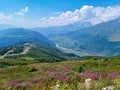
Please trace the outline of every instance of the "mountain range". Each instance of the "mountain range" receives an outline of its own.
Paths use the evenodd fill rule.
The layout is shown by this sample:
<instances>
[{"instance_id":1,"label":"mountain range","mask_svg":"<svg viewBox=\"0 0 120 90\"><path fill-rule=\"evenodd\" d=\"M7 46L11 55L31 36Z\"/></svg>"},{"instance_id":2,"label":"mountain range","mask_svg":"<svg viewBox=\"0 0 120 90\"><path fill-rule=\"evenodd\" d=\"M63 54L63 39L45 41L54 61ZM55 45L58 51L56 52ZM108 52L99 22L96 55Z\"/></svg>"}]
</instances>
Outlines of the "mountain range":
<instances>
[{"instance_id":1,"label":"mountain range","mask_svg":"<svg viewBox=\"0 0 120 90\"><path fill-rule=\"evenodd\" d=\"M70 32L69 32L65 34L52 36L48 37L61 47L74 50L75 51L79 52L86 53L86 55L93 55L104 56L108 56L119 55L120 53L120 18L118 18L116 19L108 22L104 22L87 28L80 29Z\"/></svg>"},{"instance_id":2,"label":"mountain range","mask_svg":"<svg viewBox=\"0 0 120 90\"><path fill-rule=\"evenodd\" d=\"M67 24L69 25L57 26L49 27L41 28L37 27L39 28L32 28L31 30L40 32L41 33L46 36L49 36L59 34L64 34L69 32L72 31L83 28L92 26L92 24L88 22L74 22L76 23Z\"/></svg>"},{"instance_id":3,"label":"mountain range","mask_svg":"<svg viewBox=\"0 0 120 90\"><path fill-rule=\"evenodd\" d=\"M51 60L62 60L75 57L88 55L91 56L112 56L119 55L120 53L120 18L118 18L116 19L108 22L104 22L93 26L93 25L87 22L85 23L81 23L79 22L63 26L57 27L36 28L29 29L19 28L15 28L1 29L0 32L0 58L4 58L5 57L10 58L25 57L38 58L46 60L50 59Z\"/></svg>"},{"instance_id":4,"label":"mountain range","mask_svg":"<svg viewBox=\"0 0 120 90\"><path fill-rule=\"evenodd\" d=\"M1 30L0 33L0 47L4 46L15 45L13 44L17 43L21 42L19 43L26 42L32 42L36 41L45 43L51 46L55 46L54 42L51 41L47 38L41 34L35 31L31 31L26 29L20 28L9 28L11 29Z\"/></svg>"},{"instance_id":5,"label":"mountain range","mask_svg":"<svg viewBox=\"0 0 120 90\"><path fill-rule=\"evenodd\" d=\"M29 29L17 28L11 28L9 29L1 30L0 33L0 54L1 58L15 58L19 57L19 58L23 57L27 57L36 58L42 60L40 59L45 60L64 60L66 58L72 57L68 54L64 53L57 49L55 43L53 42L43 35L35 31L27 30Z\"/></svg>"}]
</instances>

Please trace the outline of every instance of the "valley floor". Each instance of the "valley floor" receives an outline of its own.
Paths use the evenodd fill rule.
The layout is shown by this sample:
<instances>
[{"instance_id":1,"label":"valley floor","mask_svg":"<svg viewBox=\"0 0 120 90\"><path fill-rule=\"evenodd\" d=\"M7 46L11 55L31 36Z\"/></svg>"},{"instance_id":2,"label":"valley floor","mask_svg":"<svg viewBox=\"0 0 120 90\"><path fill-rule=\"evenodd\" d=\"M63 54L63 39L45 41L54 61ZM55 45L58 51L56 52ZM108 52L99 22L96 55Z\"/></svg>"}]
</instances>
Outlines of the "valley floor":
<instances>
[{"instance_id":1,"label":"valley floor","mask_svg":"<svg viewBox=\"0 0 120 90\"><path fill-rule=\"evenodd\" d=\"M48 63L40 63L37 61L27 58L28 59L9 60L0 60L0 90L120 90L120 57L114 57L116 58L100 59L95 58L91 58L88 60L73 60L60 62Z\"/></svg>"}]
</instances>

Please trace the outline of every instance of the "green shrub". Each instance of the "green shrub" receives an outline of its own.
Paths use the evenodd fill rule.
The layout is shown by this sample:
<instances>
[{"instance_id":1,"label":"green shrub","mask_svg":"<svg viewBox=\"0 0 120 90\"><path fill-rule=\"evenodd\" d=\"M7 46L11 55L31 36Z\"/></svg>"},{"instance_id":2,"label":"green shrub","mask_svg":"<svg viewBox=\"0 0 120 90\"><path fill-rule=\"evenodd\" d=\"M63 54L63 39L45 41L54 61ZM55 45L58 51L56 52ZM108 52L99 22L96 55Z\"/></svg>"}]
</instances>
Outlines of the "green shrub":
<instances>
[{"instance_id":1,"label":"green shrub","mask_svg":"<svg viewBox=\"0 0 120 90\"><path fill-rule=\"evenodd\" d=\"M93 60L97 60L97 58L95 57L93 57Z\"/></svg>"},{"instance_id":2,"label":"green shrub","mask_svg":"<svg viewBox=\"0 0 120 90\"><path fill-rule=\"evenodd\" d=\"M77 70L79 73L84 72L84 68L83 65L79 65L81 66L78 66Z\"/></svg>"},{"instance_id":3,"label":"green shrub","mask_svg":"<svg viewBox=\"0 0 120 90\"><path fill-rule=\"evenodd\" d=\"M32 67L27 71L30 72L34 72L38 70L37 68L33 67Z\"/></svg>"},{"instance_id":4,"label":"green shrub","mask_svg":"<svg viewBox=\"0 0 120 90\"><path fill-rule=\"evenodd\" d=\"M19 65L29 65L25 62L21 62L23 63L19 63Z\"/></svg>"},{"instance_id":5,"label":"green shrub","mask_svg":"<svg viewBox=\"0 0 120 90\"><path fill-rule=\"evenodd\" d=\"M108 61L107 57L106 59L105 57L104 61Z\"/></svg>"}]
</instances>

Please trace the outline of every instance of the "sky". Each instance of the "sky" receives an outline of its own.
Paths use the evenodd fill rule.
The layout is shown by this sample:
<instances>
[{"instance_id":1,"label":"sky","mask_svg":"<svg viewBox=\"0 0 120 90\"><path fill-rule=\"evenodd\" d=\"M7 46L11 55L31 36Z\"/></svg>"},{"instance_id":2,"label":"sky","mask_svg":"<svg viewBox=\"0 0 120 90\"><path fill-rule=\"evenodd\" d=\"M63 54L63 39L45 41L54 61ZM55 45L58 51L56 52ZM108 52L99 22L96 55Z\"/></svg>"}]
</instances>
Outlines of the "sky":
<instances>
[{"instance_id":1,"label":"sky","mask_svg":"<svg viewBox=\"0 0 120 90\"><path fill-rule=\"evenodd\" d=\"M66 25L68 24L78 22L89 22L93 24L94 25L103 22L111 20L116 18L120 16L120 0L0 0L0 24L7 24L15 26L26 27L40 27L59 26Z\"/></svg>"}]
</instances>

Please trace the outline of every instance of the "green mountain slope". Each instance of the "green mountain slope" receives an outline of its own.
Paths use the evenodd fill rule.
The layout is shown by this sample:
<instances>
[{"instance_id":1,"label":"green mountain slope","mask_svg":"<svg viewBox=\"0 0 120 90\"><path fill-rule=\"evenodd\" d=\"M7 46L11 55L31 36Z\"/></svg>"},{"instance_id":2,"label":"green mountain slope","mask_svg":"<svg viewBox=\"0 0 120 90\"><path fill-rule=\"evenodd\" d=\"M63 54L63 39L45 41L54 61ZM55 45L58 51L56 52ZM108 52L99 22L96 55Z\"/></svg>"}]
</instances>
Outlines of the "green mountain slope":
<instances>
[{"instance_id":1,"label":"green mountain slope","mask_svg":"<svg viewBox=\"0 0 120 90\"><path fill-rule=\"evenodd\" d=\"M1 59L6 58L10 59L15 58L32 58L38 60L42 62L48 62L59 61L67 59L71 57L71 55L67 54L64 53L54 47L51 47L42 43L35 42L33 43L34 42L30 42L28 43L18 44L16 45L4 47L0 48L0 57Z\"/></svg>"},{"instance_id":2,"label":"green mountain slope","mask_svg":"<svg viewBox=\"0 0 120 90\"><path fill-rule=\"evenodd\" d=\"M70 32L66 34L57 36L56 34L56 36L52 36L51 39L56 42L59 46L69 49L73 49L74 51L85 52L90 55L94 55L107 56L117 55L120 54L120 36L119 38L120 34L120 21L119 23L120 19L118 18L112 21L103 23L90 27L82 29L77 30L72 32Z\"/></svg>"},{"instance_id":3,"label":"green mountain slope","mask_svg":"<svg viewBox=\"0 0 120 90\"><path fill-rule=\"evenodd\" d=\"M41 34L35 31L31 31L26 29L20 28L11 28L9 29L8 29L0 31L0 47L2 47L17 44L15 43L29 42L35 42L33 41L41 42L47 44L51 46L55 46L55 44L47 38Z\"/></svg>"},{"instance_id":4,"label":"green mountain slope","mask_svg":"<svg viewBox=\"0 0 120 90\"><path fill-rule=\"evenodd\" d=\"M37 59L41 61L41 62L44 61L56 61L68 59L70 57L74 57L74 55L72 54L66 54L57 49L55 43L50 40L41 34L35 31L32 31L21 28L11 28L13 29L9 29L0 31L0 57L1 59L6 58L22 58L27 57Z\"/></svg>"}]
</instances>

